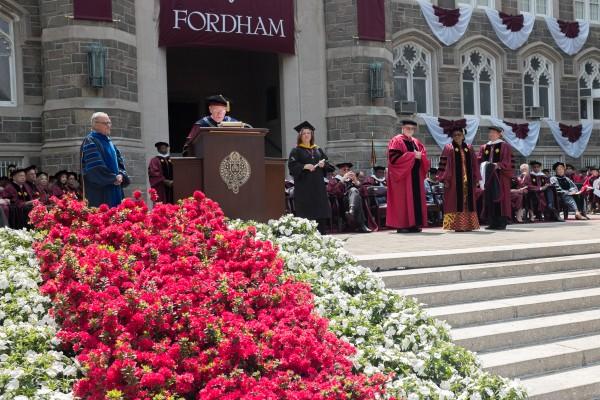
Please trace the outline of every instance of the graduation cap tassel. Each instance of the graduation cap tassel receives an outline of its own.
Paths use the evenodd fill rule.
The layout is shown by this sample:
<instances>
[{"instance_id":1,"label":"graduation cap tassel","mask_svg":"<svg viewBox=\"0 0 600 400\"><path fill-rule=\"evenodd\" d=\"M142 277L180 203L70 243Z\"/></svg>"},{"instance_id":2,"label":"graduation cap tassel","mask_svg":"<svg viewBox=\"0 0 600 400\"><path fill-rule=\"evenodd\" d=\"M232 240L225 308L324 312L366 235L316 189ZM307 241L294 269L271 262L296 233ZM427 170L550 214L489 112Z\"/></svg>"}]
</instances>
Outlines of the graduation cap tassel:
<instances>
[{"instance_id":1,"label":"graduation cap tassel","mask_svg":"<svg viewBox=\"0 0 600 400\"><path fill-rule=\"evenodd\" d=\"M371 158L370 160L372 169L374 170L377 160L374 144L374 135L372 130L371 135Z\"/></svg>"}]
</instances>

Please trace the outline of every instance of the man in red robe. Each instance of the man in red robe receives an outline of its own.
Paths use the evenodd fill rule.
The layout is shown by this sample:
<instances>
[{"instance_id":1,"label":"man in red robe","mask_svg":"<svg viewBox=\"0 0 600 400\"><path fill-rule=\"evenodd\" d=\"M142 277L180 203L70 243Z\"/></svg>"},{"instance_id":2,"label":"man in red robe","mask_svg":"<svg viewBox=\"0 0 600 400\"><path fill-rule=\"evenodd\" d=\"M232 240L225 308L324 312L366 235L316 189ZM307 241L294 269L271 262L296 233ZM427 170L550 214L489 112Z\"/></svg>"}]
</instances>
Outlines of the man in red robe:
<instances>
[{"instance_id":1,"label":"man in red robe","mask_svg":"<svg viewBox=\"0 0 600 400\"><path fill-rule=\"evenodd\" d=\"M149 180L152 188L156 190L159 202L174 204L173 187L173 171L172 164L169 153L169 144L165 142L157 142L155 145L159 154L152 158L149 164L148 169Z\"/></svg>"},{"instance_id":2,"label":"man in red robe","mask_svg":"<svg viewBox=\"0 0 600 400\"><path fill-rule=\"evenodd\" d=\"M422 143L413 137L417 127L416 121L404 120L402 124L402 134L397 135L391 139L388 146L387 203L386 224L392 228L396 228L398 233L420 232L422 227L427 225L427 208L425 198L424 181L430 166L425 147Z\"/></svg>"},{"instance_id":3,"label":"man in red robe","mask_svg":"<svg viewBox=\"0 0 600 400\"><path fill-rule=\"evenodd\" d=\"M502 139L503 128L499 127L491 126L488 133L489 141L480 147L480 151L478 155L478 160L481 166L481 175L484 181L483 215L489 226L485 229L496 230L505 230L507 223L512 214L511 195L511 182L514 172L512 156L512 147Z\"/></svg>"}]
</instances>

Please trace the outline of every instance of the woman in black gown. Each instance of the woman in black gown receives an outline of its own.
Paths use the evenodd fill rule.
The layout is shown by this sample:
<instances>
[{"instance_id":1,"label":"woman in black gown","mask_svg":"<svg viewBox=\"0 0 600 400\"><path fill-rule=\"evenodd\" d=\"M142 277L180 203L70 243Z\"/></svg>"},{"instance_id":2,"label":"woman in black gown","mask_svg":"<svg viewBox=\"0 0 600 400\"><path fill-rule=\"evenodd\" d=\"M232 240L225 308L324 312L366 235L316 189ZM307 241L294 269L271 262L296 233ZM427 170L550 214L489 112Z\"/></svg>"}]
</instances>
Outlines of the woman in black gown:
<instances>
[{"instance_id":1,"label":"woman in black gown","mask_svg":"<svg viewBox=\"0 0 600 400\"><path fill-rule=\"evenodd\" d=\"M317 221L319 232L325 233L326 220L332 216L324 179L327 165L327 157L323 150L314 144L314 127L306 121L293 128L298 132L297 146L291 150L288 160L288 168L294 179L294 201L296 216Z\"/></svg>"}]
</instances>

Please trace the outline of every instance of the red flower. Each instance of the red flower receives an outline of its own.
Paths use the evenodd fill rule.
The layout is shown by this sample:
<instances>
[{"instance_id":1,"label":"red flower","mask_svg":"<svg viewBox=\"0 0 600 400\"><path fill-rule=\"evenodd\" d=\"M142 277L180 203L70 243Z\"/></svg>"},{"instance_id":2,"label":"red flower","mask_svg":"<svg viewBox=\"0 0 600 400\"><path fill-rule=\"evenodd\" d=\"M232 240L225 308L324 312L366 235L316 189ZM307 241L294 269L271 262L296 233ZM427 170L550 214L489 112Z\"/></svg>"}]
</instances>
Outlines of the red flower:
<instances>
[{"instance_id":1,"label":"red flower","mask_svg":"<svg viewBox=\"0 0 600 400\"><path fill-rule=\"evenodd\" d=\"M61 326L58 337L75 352L88 373L74 387L75 396L95 400L104 399L110 390L119 390L125 399L143 399L158 396L215 399L368 399L382 393L385 376L368 377L354 373L348 357L355 352L349 344L338 339L327 328L328 322L314 313L310 286L283 278L283 265L271 243L256 240L254 228L242 231L228 229L222 212L216 203L197 191L193 197L177 205L157 204L150 212L138 193L135 199L126 199L119 207L90 209L71 198L58 200L52 210L38 205L32 212L32 220L38 229L46 231L45 239L35 245L44 281L42 290L53 299L53 314Z\"/></svg>"}]
</instances>

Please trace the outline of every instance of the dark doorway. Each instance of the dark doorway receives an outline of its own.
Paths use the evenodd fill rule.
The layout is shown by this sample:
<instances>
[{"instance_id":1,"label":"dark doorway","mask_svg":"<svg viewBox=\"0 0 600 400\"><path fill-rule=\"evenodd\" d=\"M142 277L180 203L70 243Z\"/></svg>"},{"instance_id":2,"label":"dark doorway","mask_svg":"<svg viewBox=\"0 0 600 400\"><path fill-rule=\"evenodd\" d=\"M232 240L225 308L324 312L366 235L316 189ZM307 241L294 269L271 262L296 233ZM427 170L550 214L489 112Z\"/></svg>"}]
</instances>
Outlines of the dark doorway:
<instances>
[{"instance_id":1,"label":"dark doorway","mask_svg":"<svg viewBox=\"0 0 600 400\"><path fill-rule=\"evenodd\" d=\"M198 115L200 111L198 103L189 103L169 102L168 116L169 118L169 136L172 153L180 153L184 146L186 137L189 132L191 127L198 119Z\"/></svg>"},{"instance_id":2,"label":"dark doorway","mask_svg":"<svg viewBox=\"0 0 600 400\"><path fill-rule=\"evenodd\" d=\"M279 56L275 54L225 49L199 48L170 48L167 52L170 139L173 152L180 152L186 137L194 122L208 114L205 98L214 94L221 94L230 99L232 108L229 115L255 127L266 128L270 130L265 142L265 154L269 157L282 157L281 115L279 93Z\"/></svg>"}]
</instances>

